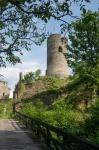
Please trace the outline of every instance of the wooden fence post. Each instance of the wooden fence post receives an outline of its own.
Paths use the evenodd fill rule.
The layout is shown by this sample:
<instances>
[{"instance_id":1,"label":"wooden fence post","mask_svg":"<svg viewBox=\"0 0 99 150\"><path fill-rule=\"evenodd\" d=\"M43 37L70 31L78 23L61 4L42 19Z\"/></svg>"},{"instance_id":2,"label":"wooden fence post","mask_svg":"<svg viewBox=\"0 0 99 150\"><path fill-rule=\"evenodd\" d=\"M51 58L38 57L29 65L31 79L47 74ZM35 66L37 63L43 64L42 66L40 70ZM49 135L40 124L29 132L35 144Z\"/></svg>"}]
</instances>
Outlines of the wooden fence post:
<instances>
[{"instance_id":1,"label":"wooden fence post","mask_svg":"<svg viewBox=\"0 0 99 150\"><path fill-rule=\"evenodd\" d=\"M15 101L13 104L13 112L15 115L16 110Z\"/></svg>"},{"instance_id":2,"label":"wooden fence post","mask_svg":"<svg viewBox=\"0 0 99 150\"><path fill-rule=\"evenodd\" d=\"M48 128L47 129L47 145L50 149L51 147L51 146L50 143L51 145L50 140L50 132Z\"/></svg>"}]
</instances>

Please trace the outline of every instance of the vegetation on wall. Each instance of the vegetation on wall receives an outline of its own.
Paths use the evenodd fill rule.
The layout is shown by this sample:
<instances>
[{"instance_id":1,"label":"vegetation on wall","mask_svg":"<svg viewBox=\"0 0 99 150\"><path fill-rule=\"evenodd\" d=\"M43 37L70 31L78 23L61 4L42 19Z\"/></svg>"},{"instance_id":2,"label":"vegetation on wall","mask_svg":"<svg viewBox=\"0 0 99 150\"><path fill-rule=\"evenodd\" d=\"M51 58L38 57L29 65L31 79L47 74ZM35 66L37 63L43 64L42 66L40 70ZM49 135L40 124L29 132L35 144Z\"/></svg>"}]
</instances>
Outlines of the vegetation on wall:
<instances>
[{"instance_id":1,"label":"vegetation on wall","mask_svg":"<svg viewBox=\"0 0 99 150\"><path fill-rule=\"evenodd\" d=\"M24 75L24 77L23 81L26 83L33 83L33 81L37 80L37 78L38 80L41 74L41 70L39 69L34 72L28 72L28 73Z\"/></svg>"}]
</instances>

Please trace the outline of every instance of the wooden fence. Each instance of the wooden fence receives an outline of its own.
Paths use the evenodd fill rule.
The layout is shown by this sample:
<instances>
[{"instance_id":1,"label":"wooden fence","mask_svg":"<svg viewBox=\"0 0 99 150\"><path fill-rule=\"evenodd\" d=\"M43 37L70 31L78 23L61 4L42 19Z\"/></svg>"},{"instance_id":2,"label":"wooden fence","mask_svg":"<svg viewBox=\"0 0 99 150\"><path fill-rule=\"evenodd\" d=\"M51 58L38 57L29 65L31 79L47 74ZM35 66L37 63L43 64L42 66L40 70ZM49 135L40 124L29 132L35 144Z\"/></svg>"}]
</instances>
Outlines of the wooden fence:
<instances>
[{"instance_id":1,"label":"wooden fence","mask_svg":"<svg viewBox=\"0 0 99 150\"><path fill-rule=\"evenodd\" d=\"M60 128L55 127L44 122L40 120L35 118L29 117L28 116L21 113L17 111L14 113L16 114L16 118L22 122L22 123L26 125L26 127L32 130L35 135L39 137L39 138L45 142L46 142L47 146L52 150L99 150L99 145L94 144L88 141L82 139L77 136L73 135L75 134L69 133Z\"/></svg>"}]
</instances>

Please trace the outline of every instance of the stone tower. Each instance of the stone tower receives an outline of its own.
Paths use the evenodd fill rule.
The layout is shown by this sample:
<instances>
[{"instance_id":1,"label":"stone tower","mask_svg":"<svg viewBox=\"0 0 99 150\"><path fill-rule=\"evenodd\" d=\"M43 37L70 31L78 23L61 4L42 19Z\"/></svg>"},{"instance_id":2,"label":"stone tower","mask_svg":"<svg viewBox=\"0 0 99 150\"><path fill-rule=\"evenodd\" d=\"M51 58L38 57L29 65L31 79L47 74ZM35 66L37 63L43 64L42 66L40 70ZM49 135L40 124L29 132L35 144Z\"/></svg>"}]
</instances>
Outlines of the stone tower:
<instances>
[{"instance_id":1,"label":"stone tower","mask_svg":"<svg viewBox=\"0 0 99 150\"><path fill-rule=\"evenodd\" d=\"M47 70L46 74L50 76L56 76L60 78L63 78L68 76L68 67L67 62L65 56L65 55L67 51L67 47L66 49L67 43L67 39L63 37L62 39L60 34L53 34L51 35L50 36L47 41Z\"/></svg>"}]
</instances>

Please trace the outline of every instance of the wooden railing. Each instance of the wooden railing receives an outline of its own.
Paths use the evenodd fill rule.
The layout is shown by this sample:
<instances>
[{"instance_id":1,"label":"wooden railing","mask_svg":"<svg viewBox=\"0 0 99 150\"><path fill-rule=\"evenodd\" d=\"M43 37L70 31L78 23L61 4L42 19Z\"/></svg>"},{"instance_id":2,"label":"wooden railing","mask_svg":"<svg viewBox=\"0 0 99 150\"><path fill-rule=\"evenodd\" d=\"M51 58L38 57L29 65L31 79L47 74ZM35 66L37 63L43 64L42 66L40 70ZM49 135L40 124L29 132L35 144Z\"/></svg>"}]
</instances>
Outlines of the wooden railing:
<instances>
[{"instance_id":1,"label":"wooden railing","mask_svg":"<svg viewBox=\"0 0 99 150\"><path fill-rule=\"evenodd\" d=\"M16 111L15 113L18 120L20 120L24 125L25 123L26 127L31 129L35 135L39 137L39 138L45 142L46 142L47 146L52 150L99 150L99 145L94 144L88 141L82 139L77 136L73 135L75 134L69 133L60 128L57 128L44 122L40 120L35 118L29 117L28 116Z\"/></svg>"}]
</instances>

